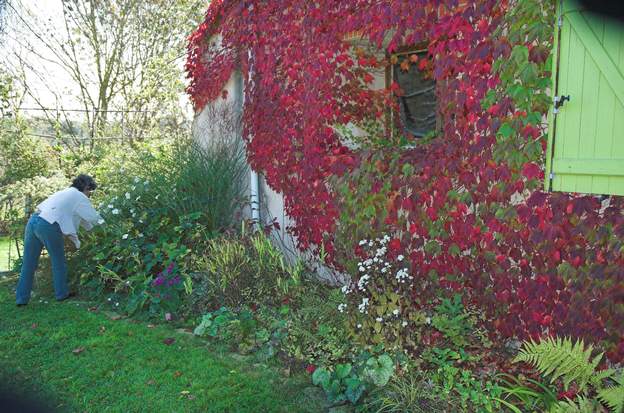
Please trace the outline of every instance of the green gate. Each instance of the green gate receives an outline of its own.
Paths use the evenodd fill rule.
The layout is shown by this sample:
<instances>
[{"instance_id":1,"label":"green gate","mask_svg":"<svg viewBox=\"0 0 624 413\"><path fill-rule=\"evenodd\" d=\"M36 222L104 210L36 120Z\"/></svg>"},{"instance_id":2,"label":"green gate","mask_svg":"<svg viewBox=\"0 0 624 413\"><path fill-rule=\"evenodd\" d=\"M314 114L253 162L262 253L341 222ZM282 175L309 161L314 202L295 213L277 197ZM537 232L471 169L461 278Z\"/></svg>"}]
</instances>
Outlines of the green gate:
<instances>
[{"instance_id":1,"label":"green gate","mask_svg":"<svg viewBox=\"0 0 624 413\"><path fill-rule=\"evenodd\" d=\"M598 194L624 195L624 25L586 11L574 0L559 0L557 26L554 45L553 96L554 105L549 117L549 131L545 184L546 190Z\"/></svg>"}]
</instances>

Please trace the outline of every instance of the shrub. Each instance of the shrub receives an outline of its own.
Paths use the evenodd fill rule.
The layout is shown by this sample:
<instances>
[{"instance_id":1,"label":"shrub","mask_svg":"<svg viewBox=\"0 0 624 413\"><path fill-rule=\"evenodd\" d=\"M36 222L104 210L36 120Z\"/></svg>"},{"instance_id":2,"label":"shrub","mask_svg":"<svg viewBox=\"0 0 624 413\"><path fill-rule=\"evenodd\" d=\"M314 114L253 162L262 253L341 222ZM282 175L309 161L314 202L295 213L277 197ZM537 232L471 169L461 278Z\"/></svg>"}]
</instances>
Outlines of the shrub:
<instances>
[{"instance_id":1,"label":"shrub","mask_svg":"<svg viewBox=\"0 0 624 413\"><path fill-rule=\"evenodd\" d=\"M22 179L2 187L0 187L0 232L7 233L12 240L18 240L20 243L23 239L25 225L30 215L38 204L55 192L69 186L70 182L67 178L57 172L48 177L44 176L36 176Z\"/></svg>"},{"instance_id":2,"label":"shrub","mask_svg":"<svg viewBox=\"0 0 624 413\"><path fill-rule=\"evenodd\" d=\"M245 305L276 304L289 296L289 285L300 283L301 271L300 264L292 266L287 264L281 252L261 230L247 235L244 230L241 235L224 236L210 242L205 251L205 255L198 258L197 266L201 270L194 275L196 288L189 305L194 313L201 313L223 306L235 308Z\"/></svg>"},{"instance_id":3,"label":"shrub","mask_svg":"<svg viewBox=\"0 0 624 413\"><path fill-rule=\"evenodd\" d=\"M131 312L148 307L151 313L161 313L182 303L176 299L182 286L189 293L192 289L189 268L195 260L193 254L203 254L211 239L233 222L235 211L240 204L241 176L244 166L242 155L235 149L226 149L216 144L208 148L187 141L170 144L146 145L127 153L114 153L98 166L97 175L102 190L95 196L106 223L86 236L82 248L72 257L71 262L76 271L83 275L84 281L101 292L106 288L131 295L126 309ZM170 264L174 264L181 283L176 283L175 293L169 300L162 300L153 282Z\"/></svg>"},{"instance_id":4,"label":"shrub","mask_svg":"<svg viewBox=\"0 0 624 413\"><path fill-rule=\"evenodd\" d=\"M17 115L15 119L7 118L0 118L0 187L24 180L36 177L46 177L52 174L51 160L52 149L45 141L34 139L28 135L28 126L24 119Z\"/></svg>"}]
</instances>

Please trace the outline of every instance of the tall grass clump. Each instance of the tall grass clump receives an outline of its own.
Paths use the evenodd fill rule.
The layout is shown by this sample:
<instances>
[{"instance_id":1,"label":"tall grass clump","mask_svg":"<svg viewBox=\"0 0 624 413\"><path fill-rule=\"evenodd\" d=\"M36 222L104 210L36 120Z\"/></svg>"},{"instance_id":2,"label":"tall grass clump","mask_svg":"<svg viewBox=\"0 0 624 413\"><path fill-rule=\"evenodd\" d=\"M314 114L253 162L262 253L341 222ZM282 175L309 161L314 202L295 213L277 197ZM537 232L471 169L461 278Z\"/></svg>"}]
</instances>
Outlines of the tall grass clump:
<instances>
[{"instance_id":1,"label":"tall grass clump","mask_svg":"<svg viewBox=\"0 0 624 413\"><path fill-rule=\"evenodd\" d=\"M207 225L217 230L227 228L233 224L234 214L241 207L246 187L245 180L247 169L243 144L240 139L218 139L205 144L192 140L176 143L169 160L172 164L171 190L166 199L168 206L173 212L186 214L194 212L201 212L206 221Z\"/></svg>"}]
</instances>

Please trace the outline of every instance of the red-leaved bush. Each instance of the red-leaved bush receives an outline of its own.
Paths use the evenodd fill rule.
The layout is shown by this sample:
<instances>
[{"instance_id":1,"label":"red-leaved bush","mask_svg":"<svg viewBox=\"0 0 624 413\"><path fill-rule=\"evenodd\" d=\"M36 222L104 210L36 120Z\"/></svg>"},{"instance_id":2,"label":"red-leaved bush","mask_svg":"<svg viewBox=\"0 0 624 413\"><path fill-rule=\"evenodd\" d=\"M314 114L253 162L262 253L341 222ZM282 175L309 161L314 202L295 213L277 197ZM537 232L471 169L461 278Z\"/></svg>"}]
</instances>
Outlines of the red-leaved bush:
<instances>
[{"instance_id":1,"label":"red-leaved bush","mask_svg":"<svg viewBox=\"0 0 624 413\"><path fill-rule=\"evenodd\" d=\"M436 138L426 145L405 146L375 155L381 182L371 182L371 192L385 190L387 202L373 205L378 215L360 224L392 237L392 253L405 255L413 280L402 301L402 312L425 307L442 290L461 291L467 305L478 306L487 316L486 325L494 338L539 336L545 334L569 335L601 343L612 361L624 360L624 222L621 197L602 202L594 196L541 192L546 137L542 117L549 109L543 102L550 76L547 60L552 39L515 35L505 18L517 5L513 2L489 0L462 2L455 0L287 0L279 1L244 0L212 1L204 22L190 38L187 69L191 82L189 91L197 110L222 96L222 89L235 68L242 71L245 81L244 127L251 167L263 173L270 186L284 195L286 212L297 222L291 230L303 248L322 246L331 264L349 269L349 255L357 258L358 238L346 245L334 243L346 197L329 184L355 173L372 159L370 152L350 149L342 143L335 125L385 119L397 85L381 90L371 90L372 72L386 66L399 47L426 43L429 55L414 63L436 80L441 129ZM357 34L388 55L388 60L354 47L344 38ZM399 166L388 181L386 172L393 159ZM518 93L518 87L530 88L530 93ZM512 75L504 71L516 62ZM537 69L526 74L524 67Z\"/></svg>"}]
</instances>

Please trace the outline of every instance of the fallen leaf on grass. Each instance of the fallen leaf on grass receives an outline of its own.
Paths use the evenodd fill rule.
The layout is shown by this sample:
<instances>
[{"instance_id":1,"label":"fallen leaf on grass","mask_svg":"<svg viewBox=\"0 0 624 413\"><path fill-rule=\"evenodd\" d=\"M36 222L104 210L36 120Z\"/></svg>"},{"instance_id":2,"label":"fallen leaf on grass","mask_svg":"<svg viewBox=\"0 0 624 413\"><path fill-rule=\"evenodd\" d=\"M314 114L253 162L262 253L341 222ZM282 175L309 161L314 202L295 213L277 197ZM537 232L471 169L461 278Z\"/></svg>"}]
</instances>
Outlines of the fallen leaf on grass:
<instances>
[{"instance_id":1,"label":"fallen leaf on grass","mask_svg":"<svg viewBox=\"0 0 624 413\"><path fill-rule=\"evenodd\" d=\"M103 333L106 331L106 327L105 326L101 326L100 328L100 332Z\"/></svg>"},{"instance_id":2,"label":"fallen leaf on grass","mask_svg":"<svg viewBox=\"0 0 624 413\"><path fill-rule=\"evenodd\" d=\"M38 327L37 323L32 323L31 328L32 329L36 329Z\"/></svg>"},{"instance_id":3,"label":"fallen leaf on grass","mask_svg":"<svg viewBox=\"0 0 624 413\"><path fill-rule=\"evenodd\" d=\"M156 326L153 324L147 324L147 328L153 328Z\"/></svg>"},{"instance_id":4,"label":"fallen leaf on grass","mask_svg":"<svg viewBox=\"0 0 624 413\"><path fill-rule=\"evenodd\" d=\"M83 347L79 347L72 350L72 352L74 355L78 355L84 351L86 349Z\"/></svg>"},{"instance_id":5,"label":"fallen leaf on grass","mask_svg":"<svg viewBox=\"0 0 624 413\"><path fill-rule=\"evenodd\" d=\"M170 338L165 338L163 341L164 344L166 345L170 345L174 343L175 342L175 338L174 338L168 337Z\"/></svg>"},{"instance_id":6,"label":"fallen leaf on grass","mask_svg":"<svg viewBox=\"0 0 624 413\"><path fill-rule=\"evenodd\" d=\"M184 397L190 400L192 400L196 397L195 396L190 394L190 391L185 390L180 392L181 397Z\"/></svg>"},{"instance_id":7,"label":"fallen leaf on grass","mask_svg":"<svg viewBox=\"0 0 624 413\"><path fill-rule=\"evenodd\" d=\"M155 383L156 382L152 379L149 380L145 383L148 385L154 385Z\"/></svg>"},{"instance_id":8,"label":"fallen leaf on grass","mask_svg":"<svg viewBox=\"0 0 624 413\"><path fill-rule=\"evenodd\" d=\"M175 371L173 375L174 378L178 378L178 377L182 376L182 372L180 371Z\"/></svg>"},{"instance_id":9,"label":"fallen leaf on grass","mask_svg":"<svg viewBox=\"0 0 624 413\"><path fill-rule=\"evenodd\" d=\"M99 307L93 306L91 307L89 307L88 310L90 312L97 312L99 311L98 308Z\"/></svg>"}]
</instances>

